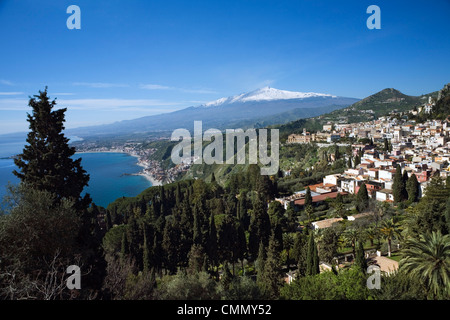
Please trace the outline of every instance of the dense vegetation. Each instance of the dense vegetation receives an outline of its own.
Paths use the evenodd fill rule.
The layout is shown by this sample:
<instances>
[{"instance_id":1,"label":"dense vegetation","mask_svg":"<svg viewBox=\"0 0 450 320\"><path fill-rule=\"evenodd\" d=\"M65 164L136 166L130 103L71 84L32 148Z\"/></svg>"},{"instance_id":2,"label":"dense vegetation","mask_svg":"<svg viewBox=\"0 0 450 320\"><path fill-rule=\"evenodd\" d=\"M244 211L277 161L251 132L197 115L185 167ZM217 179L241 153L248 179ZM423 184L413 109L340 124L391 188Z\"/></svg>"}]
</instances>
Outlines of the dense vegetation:
<instances>
[{"instance_id":1,"label":"dense vegetation","mask_svg":"<svg viewBox=\"0 0 450 320\"><path fill-rule=\"evenodd\" d=\"M417 181L397 173L394 179L395 204L380 203L369 197L365 183L360 187L357 194L328 199L319 204L313 204L310 188L306 188L305 205L301 209L288 205L286 209L275 197L290 194L320 181L324 175L355 166L357 161L346 147L331 146L319 149L312 145L283 146L281 151L282 169L292 168L290 175L263 176L258 165L241 166L237 172L231 171L219 182L212 170L205 179L185 179L167 185L149 188L136 197L117 199L106 208L81 206L84 202L79 193L68 194L66 185L50 190L44 182L63 176L63 180L73 178L75 186L86 184L86 176L76 162L65 172L40 168L57 168L60 160L49 160L70 157L66 139L61 136L63 112L58 116L40 118L43 114L51 115L52 105L44 92L29 103L36 107L29 121L37 121L30 134L30 143L40 148L27 148L22 160L36 169L28 171L23 164L20 187L10 189L5 215L0 215L0 298L6 299L335 299L450 299L450 178L446 181L436 175L431 180L423 197L418 199ZM365 258L365 250L378 250L401 263L398 272L382 276L380 289L369 289L367 268L372 262ZM82 290L69 290L65 288L66 267L73 264L80 266L82 273ZM313 231L311 222L334 217L343 218L327 228ZM290 285L282 281L288 271L296 271L295 279ZM336 263L336 257L352 254L353 261ZM369 213L365 217L352 221L345 218L356 213ZM331 271L320 272L321 262L331 266ZM33 150L52 155L42 160ZM57 136L50 149L48 144L52 136ZM377 148L389 148L389 144L379 144ZM45 131L48 126L54 126L54 130ZM45 172L40 177L35 172Z\"/></svg>"}]
</instances>

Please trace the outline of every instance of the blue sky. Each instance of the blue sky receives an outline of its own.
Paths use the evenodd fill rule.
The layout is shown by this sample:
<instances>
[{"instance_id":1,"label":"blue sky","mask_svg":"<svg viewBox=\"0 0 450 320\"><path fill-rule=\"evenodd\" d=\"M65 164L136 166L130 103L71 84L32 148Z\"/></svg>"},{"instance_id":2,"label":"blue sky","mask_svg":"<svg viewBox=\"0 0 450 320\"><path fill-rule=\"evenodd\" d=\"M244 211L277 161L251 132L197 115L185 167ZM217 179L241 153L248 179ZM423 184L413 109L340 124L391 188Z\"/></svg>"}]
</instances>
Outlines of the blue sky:
<instances>
[{"instance_id":1,"label":"blue sky","mask_svg":"<svg viewBox=\"0 0 450 320\"><path fill-rule=\"evenodd\" d=\"M326 93L342 96L362 98L389 87L398 89L406 94L417 95L437 90L450 81L450 18L450 1L320 1L246 0L146 1L142 0L66 1L0 0L0 134L27 130L26 114L28 97L47 86L51 97L56 97L60 107L68 107L67 128L106 123L172 111L267 86L287 90ZM70 30L66 27L67 7L74 4L81 8L81 30ZM381 8L381 30L370 30L366 27L367 7L374 4Z\"/></svg>"}]
</instances>

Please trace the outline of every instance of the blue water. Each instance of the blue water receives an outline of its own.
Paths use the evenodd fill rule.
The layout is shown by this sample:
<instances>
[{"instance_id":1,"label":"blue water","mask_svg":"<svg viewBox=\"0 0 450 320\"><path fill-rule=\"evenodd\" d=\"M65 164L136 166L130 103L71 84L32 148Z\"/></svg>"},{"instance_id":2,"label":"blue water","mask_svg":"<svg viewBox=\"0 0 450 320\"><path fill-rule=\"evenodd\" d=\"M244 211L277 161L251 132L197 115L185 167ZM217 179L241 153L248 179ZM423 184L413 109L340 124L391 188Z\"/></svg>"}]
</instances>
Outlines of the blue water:
<instances>
[{"instance_id":1,"label":"blue water","mask_svg":"<svg viewBox=\"0 0 450 320\"><path fill-rule=\"evenodd\" d=\"M118 153L85 153L83 154L76 154L74 158L82 158L82 166L90 176L89 186L84 190L91 195L93 200L97 205L105 207L118 198L123 197L132 197L137 195L152 185L144 176L123 175L137 173L143 169L137 165L137 159L126 154ZM20 180L11 173L16 168L12 159L0 159L0 200L6 193L6 185L10 182L15 184ZM0 139L0 158L8 157L12 155L20 153L24 145L24 141L5 141Z\"/></svg>"}]
</instances>

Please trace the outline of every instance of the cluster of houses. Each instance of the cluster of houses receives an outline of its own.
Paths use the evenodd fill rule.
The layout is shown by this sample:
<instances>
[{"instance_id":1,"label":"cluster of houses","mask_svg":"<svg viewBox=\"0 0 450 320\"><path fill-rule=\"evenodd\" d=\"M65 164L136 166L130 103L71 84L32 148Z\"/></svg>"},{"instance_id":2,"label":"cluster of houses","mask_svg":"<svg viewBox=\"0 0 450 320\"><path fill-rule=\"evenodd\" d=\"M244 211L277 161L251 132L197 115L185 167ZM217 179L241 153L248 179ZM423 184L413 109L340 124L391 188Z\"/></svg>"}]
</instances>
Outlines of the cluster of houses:
<instances>
[{"instance_id":1,"label":"cluster of houses","mask_svg":"<svg viewBox=\"0 0 450 320\"><path fill-rule=\"evenodd\" d=\"M387 117L382 117L375 121L351 124L324 125L322 134L331 134L343 136L351 136L359 138L370 138L375 144L360 145L352 144L353 156L361 155L360 163L340 174L326 175L321 183L309 186L314 204L318 204L326 200L335 198L338 193L344 194L356 194L361 186L365 184L370 197L380 201L393 201L392 185L397 165L410 176L416 175L422 194L430 179L435 173L444 178L450 175L450 126L448 122L436 120L419 124L391 119ZM290 197L275 199L287 207L289 203L299 208L303 207L305 200L305 190L294 193ZM379 151L375 146L377 142L383 143L387 139L390 144L389 151ZM317 136L304 131L303 137L308 137L312 139ZM292 134L287 142L294 143Z\"/></svg>"}]
</instances>

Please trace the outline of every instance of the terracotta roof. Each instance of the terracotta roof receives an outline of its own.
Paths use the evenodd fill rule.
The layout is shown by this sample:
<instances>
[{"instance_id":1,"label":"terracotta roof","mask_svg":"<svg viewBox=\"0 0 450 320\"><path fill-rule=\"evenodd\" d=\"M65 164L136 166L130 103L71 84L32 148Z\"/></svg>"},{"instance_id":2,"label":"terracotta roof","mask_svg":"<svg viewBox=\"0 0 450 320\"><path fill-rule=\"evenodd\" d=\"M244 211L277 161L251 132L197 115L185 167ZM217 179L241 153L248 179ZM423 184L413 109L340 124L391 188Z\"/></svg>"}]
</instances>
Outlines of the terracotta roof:
<instances>
[{"instance_id":1,"label":"terracotta roof","mask_svg":"<svg viewBox=\"0 0 450 320\"><path fill-rule=\"evenodd\" d=\"M330 193L326 193L322 194L312 197L312 202L314 203L323 201L328 198L332 199L336 198L339 193L342 195L348 195L348 193L346 192L328 192ZM295 200L294 203L296 205L304 205L305 201L305 199L298 199L300 200Z\"/></svg>"}]
</instances>

